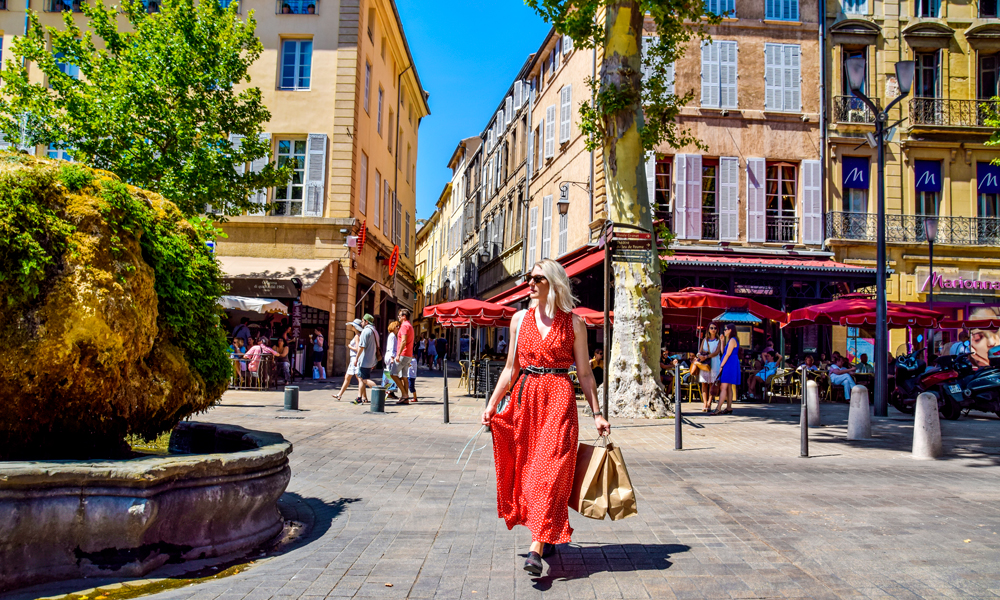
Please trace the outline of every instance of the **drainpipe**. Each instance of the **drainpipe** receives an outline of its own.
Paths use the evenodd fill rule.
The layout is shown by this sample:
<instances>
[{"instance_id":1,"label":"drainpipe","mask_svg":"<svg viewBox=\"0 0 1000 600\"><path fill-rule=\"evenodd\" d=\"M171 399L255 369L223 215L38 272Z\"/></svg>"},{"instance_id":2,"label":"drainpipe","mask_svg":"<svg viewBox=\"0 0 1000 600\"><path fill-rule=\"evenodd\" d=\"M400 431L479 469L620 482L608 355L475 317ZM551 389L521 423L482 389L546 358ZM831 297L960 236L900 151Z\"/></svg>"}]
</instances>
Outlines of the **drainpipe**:
<instances>
[{"instance_id":1,"label":"drainpipe","mask_svg":"<svg viewBox=\"0 0 1000 600\"><path fill-rule=\"evenodd\" d=\"M398 195L399 139L399 129L398 125L401 121L400 108L402 87L401 89L401 77L413 67L412 63L397 76L397 96L396 115L397 121L392 125L395 129L392 135L395 135L394 162L394 185L393 189L394 199L398 202ZM392 206L393 213L390 217L391 229L395 229L395 206ZM402 222L398 225L402 228ZM389 242L392 243L392 238ZM393 278L395 281L395 274ZM395 287L393 291L395 294Z\"/></svg>"},{"instance_id":2,"label":"drainpipe","mask_svg":"<svg viewBox=\"0 0 1000 600\"><path fill-rule=\"evenodd\" d=\"M819 121L821 132L820 157L821 167L821 181L826 182L828 173L827 162L827 143L828 137L827 114L828 107L827 88L827 53L825 29L826 17L826 0L819 0L819 33L820 55L821 59L820 66L820 117ZM824 184L821 188L822 216L822 232L825 246L825 238L827 214L830 208L826 202L829 197L828 186Z\"/></svg>"},{"instance_id":3,"label":"drainpipe","mask_svg":"<svg viewBox=\"0 0 1000 600\"><path fill-rule=\"evenodd\" d=\"M533 173L526 173L524 198L522 202L524 209L522 213L522 274L526 272L528 226L530 206L530 181ZM532 122L532 118L535 95L536 91L529 88L529 94L527 118L527 128L530 141L533 129ZM529 146L528 151L534 155L533 159L537 159L533 148ZM536 171L539 165L535 165ZM527 158L525 163L527 166Z\"/></svg>"},{"instance_id":4,"label":"drainpipe","mask_svg":"<svg viewBox=\"0 0 1000 600\"><path fill-rule=\"evenodd\" d=\"M594 221L594 199L595 177L595 150L590 150L590 178L589 182L590 210L590 216L588 225ZM596 81L596 59L597 55L596 46L592 50L592 81ZM591 98L592 108L596 105L593 90L591 92ZM591 229L591 234L593 233Z\"/></svg>"}]
</instances>

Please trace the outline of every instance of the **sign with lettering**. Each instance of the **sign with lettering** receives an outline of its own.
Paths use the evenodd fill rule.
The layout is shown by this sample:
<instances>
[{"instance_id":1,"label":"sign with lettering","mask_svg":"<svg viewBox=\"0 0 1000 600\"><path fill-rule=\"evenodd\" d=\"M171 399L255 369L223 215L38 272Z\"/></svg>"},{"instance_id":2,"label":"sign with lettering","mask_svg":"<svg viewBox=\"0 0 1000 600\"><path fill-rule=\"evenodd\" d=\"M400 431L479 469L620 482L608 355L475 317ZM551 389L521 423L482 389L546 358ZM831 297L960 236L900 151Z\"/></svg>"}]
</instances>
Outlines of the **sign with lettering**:
<instances>
[{"instance_id":1,"label":"sign with lettering","mask_svg":"<svg viewBox=\"0 0 1000 600\"><path fill-rule=\"evenodd\" d=\"M223 278L222 282L229 295L263 298L295 298L299 297L299 291L290 280L282 279L247 278Z\"/></svg>"},{"instance_id":2,"label":"sign with lettering","mask_svg":"<svg viewBox=\"0 0 1000 600\"><path fill-rule=\"evenodd\" d=\"M868 158L864 157L844 157L843 162L843 170L842 185L843 189L869 189L869 177L870 171Z\"/></svg>"},{"instance_id":3,"label":"sign with lettering","mask_svg":"<svg viewBox=\"0 0 1000 600\"><path fill-rule=\"evenodd\" d=\"M956 277L946 277L936 271L929 276L925 278L920 291L924 293L930 289L939 290L947 290L973 292L992 291L1000 291L1000 280L986 280L964 277L960 275Z\"/></svg>"},{"instance_id":4,"label":"sign with lettering","mask_svg":"<svg viewBox=\"0 0 1000 600\"><path fill-rule=\"evenodd\" d=\"M977 179L978 193L985 194L991 194L1000 193L1000 166L994 165L988 162L977 162Z\"/></svg>"},{"instance_id":5,"label":"sign with lettering","mask_svg":"<svg viewBox=\"0 0 1000 600\"><path fill-rule=\"evenodd\" d=\"M941 161L920 160L916 160L914 166L916 186L916 191L921 192L940 192L942 188L941 173Z\"/></svg>"}]
</instances>

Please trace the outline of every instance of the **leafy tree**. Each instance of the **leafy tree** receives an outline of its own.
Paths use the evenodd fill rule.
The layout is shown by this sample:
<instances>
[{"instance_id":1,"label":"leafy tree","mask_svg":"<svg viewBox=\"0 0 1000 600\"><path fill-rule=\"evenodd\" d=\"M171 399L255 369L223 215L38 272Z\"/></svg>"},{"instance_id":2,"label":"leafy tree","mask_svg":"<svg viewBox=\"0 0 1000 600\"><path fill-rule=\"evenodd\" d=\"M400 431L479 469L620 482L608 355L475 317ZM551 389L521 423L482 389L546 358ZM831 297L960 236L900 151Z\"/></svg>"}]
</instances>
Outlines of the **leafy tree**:
<instances>
[{"instance_id":1,"label":"leafy tree","mask_svg":"<svg viewBox=\"0 0 1000 600\"><path fill-rule=\"evenodd\" d=\"M98 1L81 3L89 24L84 32L75 24L72 13L64 12L62 29L41 26L36 12L29 11L27 34L15 38L11 57L0 73L0 128L10 140L25 146L52 144L91 166L111 171L130 184L162 194L189 216L203 212L207 204L227 214L261 211L264 207L249 200L256 190L286 183L291 172L272 163L252 172L242 167L251 162L269 159L269 143L259 137L270 118L258 87L236 87L249 80L248 68L263 52L252 11L244 22L236 12L236 1L225 10L215 1L163 0L160 13L148 14L140 0L122 0L121 10ZM29 65L34 65L44 77L30 76Z\"/></svg>"},{"instance_id":2,"label":"leafy tree","mask_svg":"<svg viewBox=\"0 0 1000 600\"><path fill-rule=\"evenodd\" d=\"M695 38L707 38L706 26L720 22L719 15L706 14L703 0L525 0L528 5L553 24L556 32L569 35L580 47L597 48L602 56L599 79L590 83L594 97L593 105L585 103L579 108L590 149L602 149L610 219L615 222L633 224L653 233L653 220L644 171L645 154L664 144L677 148L700 143L675 123L681 107L694 99L693 91L681 96L668 92L667 66L683 55L686 44ZM610 355L610 413L625 417L666 415L667 401L658 376L662 326L660 263L656 251L649 263L615 263L615 320L613 346ZM651 37L643 58L643 24L647 15L655 26L655 37Z\"/></svg>"}]
</instances>

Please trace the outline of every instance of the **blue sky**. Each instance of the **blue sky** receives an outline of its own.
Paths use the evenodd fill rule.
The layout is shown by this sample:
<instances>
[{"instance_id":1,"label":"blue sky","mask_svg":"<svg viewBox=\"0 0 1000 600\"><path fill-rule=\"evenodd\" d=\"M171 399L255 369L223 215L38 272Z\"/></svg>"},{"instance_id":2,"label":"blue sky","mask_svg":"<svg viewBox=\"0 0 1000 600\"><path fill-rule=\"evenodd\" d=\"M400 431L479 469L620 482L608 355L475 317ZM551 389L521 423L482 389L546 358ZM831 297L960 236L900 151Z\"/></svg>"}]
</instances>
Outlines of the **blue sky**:
<instances>
[{"instance_id":1,"label":"blue sky","mask_svg":"<svg viewBox=\"0 0 1000 600\"><path fill-rule=\"evenodd\" d=\"M536 50L550 26L520 0L397 0L397 5L421 82L428 93L431 116L424 118L419 131L416 202L418 219L429 218L442 189L451 178L447 163L460 140L481 133L527 56Z\"/></svg>"}]
</instances>

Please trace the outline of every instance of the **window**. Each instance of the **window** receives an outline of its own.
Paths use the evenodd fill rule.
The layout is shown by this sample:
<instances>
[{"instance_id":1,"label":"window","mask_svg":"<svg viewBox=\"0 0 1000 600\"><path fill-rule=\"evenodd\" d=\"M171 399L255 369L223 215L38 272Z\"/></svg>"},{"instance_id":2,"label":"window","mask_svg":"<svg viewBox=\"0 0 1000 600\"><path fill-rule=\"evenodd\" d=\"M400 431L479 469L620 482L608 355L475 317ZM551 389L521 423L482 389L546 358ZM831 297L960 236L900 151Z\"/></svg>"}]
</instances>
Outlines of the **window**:
<instances>
[{"instance_id":1,"label":"window","mask_svg":"<svg viewBox=\"0 0 1000 600\"><path fill-rule=\"evenodd\" d=\"M559 140L560 144L568 142L571 136L572 110L571 89L571 85L566 85L560 92L560 117Z\"/></svg>"},{"instance_id":2,"label":"window","mask_svg":"<svg viewBox=\"0 0 1000 600\"><path fill-rule=\"evenodd\" d=\"M845 14L850 15L868 15L868 0L843 0L843 9Z\"/></svg>"},{"instance_id":3,"label":"window","mask_svg":"<svg viewBox=\"0 0 1000 600\"><path fill-rule=\"evenodd\" d=\"M384 35L381 39L381 42L380 47L381 45L380 54L383 61L384 62L385 61L386 51L386 38Z\"/></svg>"},{"instance_id":4,"label":"window","mask_svg":"<svg viewBox=\"0 0 1000 600\"><path fill-rule=\"evenodd\" d=\"M368 15L367 30L368 36L371 42L374 43L374 24L376 16L376 9L372 6L369 10Z\"/></svg>"},{"instance_id":5,"label":"window","mask_svg":"<svg viewBox=\"0 0 1000 600\"><path fill-rule=\"evenodd\" d=\"M393 134L395 129L394 120L394 111L391 109L389 109L388 122L388 129L387 144L389 152L392 153L393 149Z\"/></svg>"},{"instance_id":6,"label":"window","mask_svg":"<svg viewBox=\"0 0 1000 600\"><path fill-rule=\"evenodd\" d=\"M367 194L368 186L367 182L368 172L368 156L363 152L361 153L360 168L360 184L359 207L359 212L363 215L367 213Z\"/></svg>"},{"instance_id":7,"label":"window","mask_svg":"<svg viewBox=\"0 0 1000 600\"><path fill-rule=\"evenodd\" d=\"M702 204L701 208L702 224L701 239L712 240L717 240L719 236L718 227L718 171L719 165L717 160L702 159Z\"/></svg>"},{"instance_id":8,"label":"window","mask_svg":"<svg viewBox=\"0 0 1000 600\"><path fill-rule=\"evenodd\" d=\"M68 161L72 162L74 160L70 153L73 149L69 148L63 148L61 149L57 148L56 144L49 144L47 150L48 158Z\"/></svg>"},{"instance_id":9,"label":"window","mask_svg":"<svg viewBox=\"0 0 1000 600\"><path fill-rule=\"evenodd\" d=\"M282 45L282 52L280 86L281 90L306 90L310 88L312 40L283 40Z\"/></svg>"},{"instance_id":10,"label":"window","mask_svg":"<svg viewBox=\"0 0 1000 600\"><path fill-rule=\"evenodd\" d=\"M657 159L656 168L655 191L655 206L654 210L658 212L671 212L671 206L672 162L665 159Z\"/></svg>"},{"instance_id":11,"label":"window","mask_svg":"<svg viewBox=\"0 0 1000 600\"><path fill-rule=\"evenodd\" d=\"M766 170L765 201L766 229L766 242L797 242L797 230L796 207L797 191L796 166L788 163L767 163Z\"/></svg>"},{"instance_id":12,"label":"window","mask_svg":"<svg viewBox=\"0 0 1000 600\"><path fill-rule=\"evenodd\" d=\"M404 256L409 257L410 249L410 238L411 220L411 216L408 211L405 215L405 227L404 250Z\"/></svg>"},{"instance_id":13,"label":"window","mask_svg":"<svg viewBox=\"0 0 1000 600\"><path fill-rule=\"evenodd\" d=\"M555 146L556 105L552 105L546 108L544 142L544 158L550 158L554 156Z\"/></svg>"},{"instance_id":14,"label":"window","mask_svg":"<svg viewBox=\"0 0 1000 600\"><path fill-rule=\"evenodd\" d=\"M62 73L74 79L79 79L79 66L60 61L60 60L64 55L61 51L54 54L57 67Z\"/></svg>"},{"instance_id":15,"label":"window","mask_svg":"<svg viewBox=\"0 0 1000 600\"><path fill-rule=\"evenodd\" d=\"M411 163L411 146L408 142L407 147L406 162L404 166L405 172L405 177L408 184L410 181L410 170L409 166Z\"/></svg>"},{"instance_id":16,"label":"window","mask_svg":"<svg viewBox=\"0 0 1000 600\"><path fill-rule=\"evenodd\" d=\"M940 0L915 0L916 4L916 17L928 17L935 18L939 17L940 4Z\"/></svg>"},{"instance_id":17,"label":"window","mask_svg":"<svg viewBox=\"0 0 1000 600\"><path fill-rule=\"evenodd\" d=\"M81 0L51 0L45 3L46 7L45 10L52 12L60 12L71 11L77 13L82 12ZM0 10L6 10L7 6L6 0L0 0ZM227 3L221 7L225 8L229 5Z\"/></svg>"},{"instance_id":18,"label":"window","mask_svg":"<svg viewBox=\"0 0 1000 600\"><path fill-rule=\"evenodd\" d=\"M788 112L801 112L800 45L765 44L765 110Z\"/></svg>"},{"instance_id":19,"label":"window","mask_svg":"<svg viewBox=\"0 0 1000 600\"><path fill-rule=\"evenodd\" d=\"M376 177L374 189L374 195L372 205L372 227L379 227L379 213L380 197L382 180L381 175L377 169L376 172Z\"/></svg>"},{"instance_id":20,"label":"window","mask_svg":"<svg viewBox=\"0 0 1000 600\"><path fill-rule=\"evenodd\" d=\"M980 18L998 18L998 4L997 0L979 0L979 14Z\"/></svg>"},{"instance_id":21,"label":"window","mask_svg":"<svg viewBox=\"0 0 1000 600\"><path fill-rule=\"evenodd\" d=\"M366 113L370 113L370 87L371 83L372 67L370 62L366 60L364 89L363 106Z\"/></svg>"},{"instance_id":22,"label":"window","mask_svg":"<svg viewBox=\"0 0 1000 600\"><path fill-rule=\"evenodd\" d=\"M737 43L733 41L715 41L702 44L701 80L702 84L702 97L701 106L708 108L737 108Z\"/></svg>"},{"instance_id":23,"label":"window","mask_svg":"<svg viewBox=\"0 0 1000 600\"><path fill-rule=\"evenodd\" d=\"M916 193L915 202L915 215L922 216L938 215L940 194L942 188L941 173L941 161L915 160L914 166L915 189ZM923 232L923 225L921 221L918 225L918 232Z\"/></svg>"},{"instance_id":24,"label":"window","mask_svg":"<svg viewBox=\"0 0 1000 600\"><path fill-rule=\"evenodd\" d=\"M551 258L551 236L552 214L552 195L543 197L542 237L541 250L541 259Z\"/></svg>"},{"instance_id":25,"label":"window","mask_svg":"<svg viewBox=\"0 0 1000 600\"><path fill-rule=\"evenodd\" d=\"M998 82L1000 82L1000 54L979 54L979 63L978 98L982 100L988 100L1000 94L998 91Z\"/></svg>"},{"instance_id":26,"label":"window","mask_svg":"<svg viewBox=\"0 0 1000 600\"><path fill-rule=\"evenodd\" d=\"M735 0L706 0L705 5L706 10L711 13L716 15L733 17L735 14Z\"/></svg>"},{"instance_id":27,"label":"window","mask_svg":"<svg viewBox=\"0 0 1000 600\"><path fill-rule=\"evenodd\" d=\"M280 14L307 14L312 15L318 13L317 8L318 0L280 0Z\"/></svg>"},{"instance_id":28,"label":"window","mask_svg":"<svg viewBox=\"0 0 1000 600\"><path fill-rule=\"evenodd\" d=\"M841 72L842 90L842 95L847 96L852 96L848 77L847 60L859 57L865 60L865 79L863 83L861 91L867 93L867 74L868 76L867 61L868 55L867 46L860 49L854 49L842 48L842 68ZM864 106L860 99L854 98L857 102L857 108L860 109Z\"/></svg>"},{"instance_id":29,"label":"window","mask_svg":"<svg viewBox=\"0 0 1000 600\"><path fill-rule=\"evenodd\" d=\"M765 19L772 20L799 21L799 9L798 0L765 0Z\"/></svg>"},{"instance_id":30,"label":"window","mask_svg":"<svg viewBox=\"0 0 1000 600\"><path fill-rule=\"evenodd\" d=\"M377 132L381 137L382 133L382 124L383 108L384 90L380 85L379 88L377 102Z\"/></svg>"},{"instance_id":31,"label":"window","mask_svg":"<svg viewBox=\"0 0 1000 600\"><path fill-rule=\"evenodd\" d=\"M561 63L562 49L562 38L560 37L556 39L556 43L555 47L553 51L554 56L553 57L555 68L558 69Z\"/></svg>"},{"instance_id":32,"label":"window","mask_svg":"<svg viewBox=\"0 0 1000 600\"><path fill-rule=\"evenodd\" d=\"M935 51L930 53L918 53L914 55L916 62L916 70L914 84L914 96L920 98L937 98L939 95L939 88L938 84L939 80L938 72L939 68L939 52Z\"/></svg>"},{"instance_id":33,"label":"window","mask_svg":"<svg viewBox=\"0 0 1000 600\"><path fill-rule=\"evenodd\" d=\"M842 164L843 211L854 213L868 213L867 200L870 170L868 158L863 157L844 156Z\"/></svg>"},{"instance_id":34,"label":"window","mask_svg":"<svg viewBox=\"0 0 1000 600\"><path fill-rule=\"evenodd\" d=\"M303 216L304 183L306 152L307 144L306 140L290 139L279 139L277 143L278 167L289 165L293 167L293 176L286 185L275 189L274 199L273 214L283 216Z\"/></svg>"}]
</instances>

